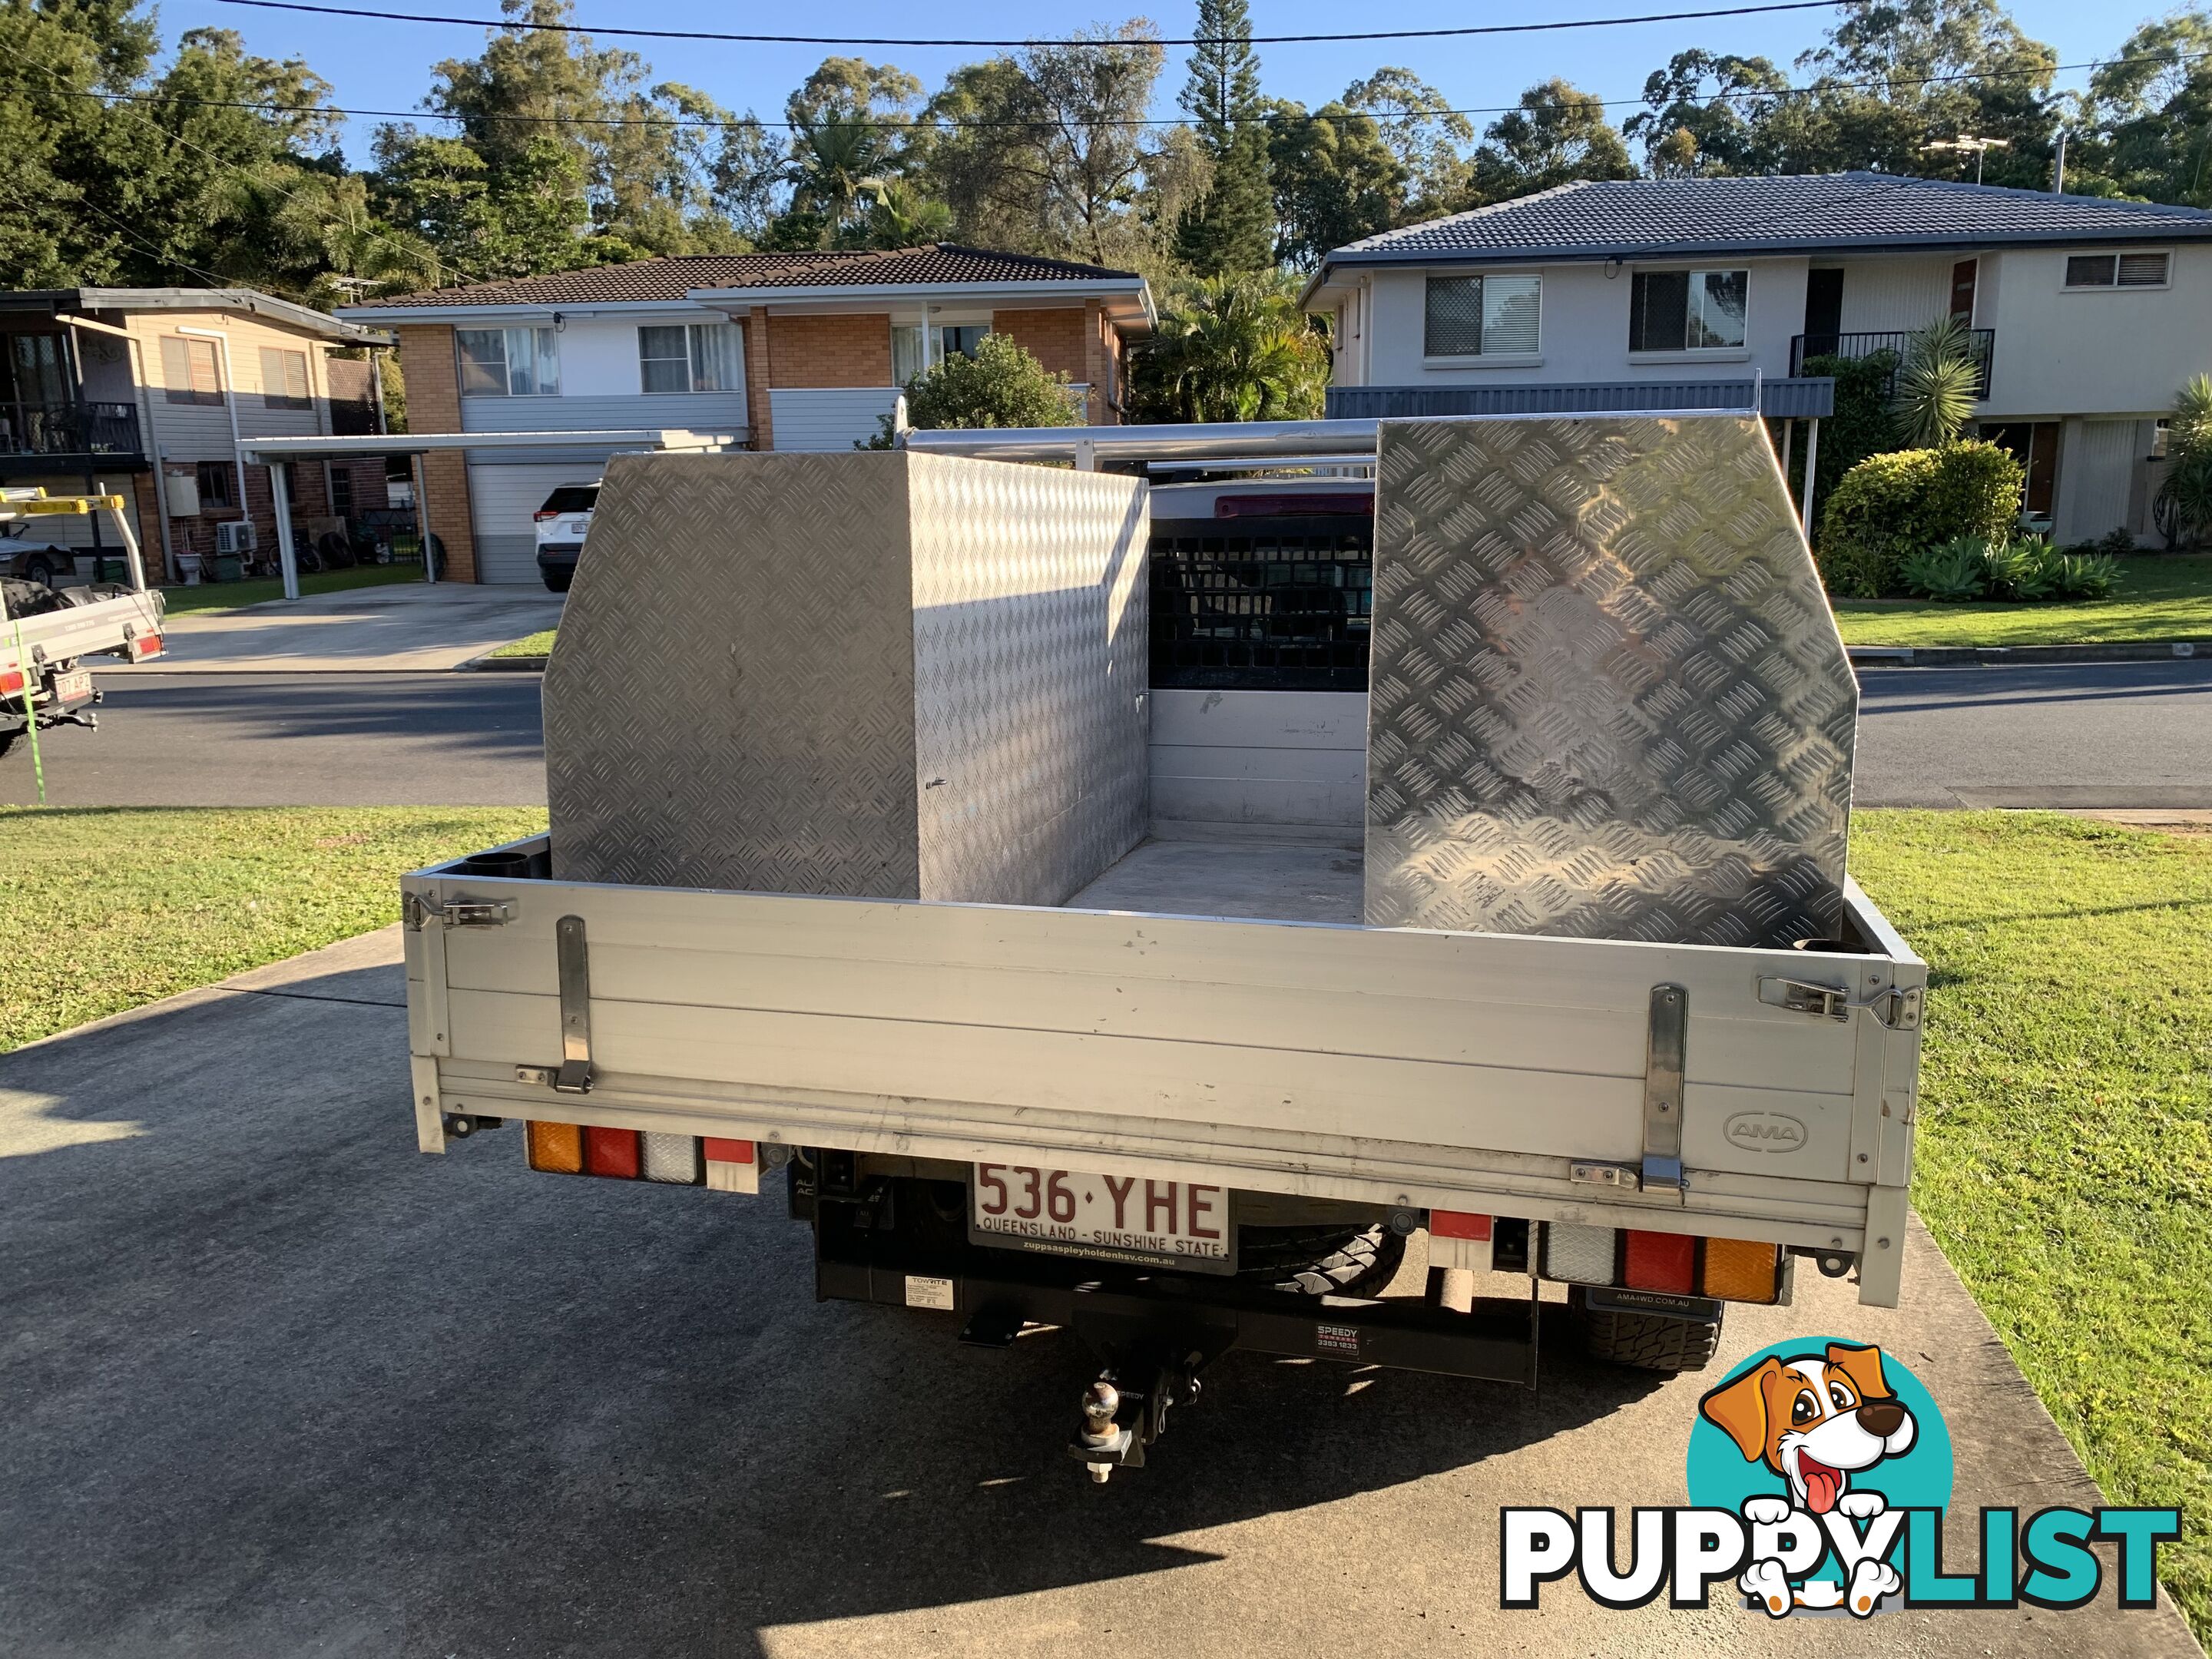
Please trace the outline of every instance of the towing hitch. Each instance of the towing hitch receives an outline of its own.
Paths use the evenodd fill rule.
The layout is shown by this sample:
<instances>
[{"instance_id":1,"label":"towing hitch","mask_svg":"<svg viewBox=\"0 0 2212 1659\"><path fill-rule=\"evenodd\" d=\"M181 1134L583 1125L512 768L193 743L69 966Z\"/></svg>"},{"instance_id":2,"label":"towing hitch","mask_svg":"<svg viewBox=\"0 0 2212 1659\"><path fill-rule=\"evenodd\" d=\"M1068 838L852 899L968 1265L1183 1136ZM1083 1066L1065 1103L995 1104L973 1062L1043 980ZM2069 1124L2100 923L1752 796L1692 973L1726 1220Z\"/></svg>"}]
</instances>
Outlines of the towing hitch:
<instances>
[{"instance_id":1,"label":"towing hitch","mask_svg":"<svg viewBox=\"0 0 2212 1659\"><path fill-rule=\"evenodd\" d=\"M1114 1368L1108 1368L1084 1393L1079 1428L1067 1449L1071 1456L1085 1464L1094 1483L1105 1484L1115 1468L1143 1468L1146 1450L1164 1431L1170 1407L1194 1404L1201 1391L1194 1364L1157 1367L1148 1389L1141 1393L1118 1388Z\"/></svg>"}]
</instances>

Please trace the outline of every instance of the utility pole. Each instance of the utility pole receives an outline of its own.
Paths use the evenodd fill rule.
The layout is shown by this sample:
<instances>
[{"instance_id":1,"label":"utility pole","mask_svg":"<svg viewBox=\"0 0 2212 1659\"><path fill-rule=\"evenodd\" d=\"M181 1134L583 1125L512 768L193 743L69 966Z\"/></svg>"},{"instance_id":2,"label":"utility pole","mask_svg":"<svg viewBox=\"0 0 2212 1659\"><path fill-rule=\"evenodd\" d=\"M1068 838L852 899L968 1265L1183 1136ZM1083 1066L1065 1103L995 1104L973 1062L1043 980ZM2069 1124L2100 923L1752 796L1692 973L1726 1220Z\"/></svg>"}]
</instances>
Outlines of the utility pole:
<instances>
[{"instance_id":1,"label":"utility pole","mask_svg":"<svg viewBox=\"0 0 2212 1659\"><path fill-rule=\"evenodd\" d=\"M2066 155L2068 138L2067 131L2062 128L2057 134L2052 193L2063 195L2064 191Z\"/></svg>"}]
</instances>

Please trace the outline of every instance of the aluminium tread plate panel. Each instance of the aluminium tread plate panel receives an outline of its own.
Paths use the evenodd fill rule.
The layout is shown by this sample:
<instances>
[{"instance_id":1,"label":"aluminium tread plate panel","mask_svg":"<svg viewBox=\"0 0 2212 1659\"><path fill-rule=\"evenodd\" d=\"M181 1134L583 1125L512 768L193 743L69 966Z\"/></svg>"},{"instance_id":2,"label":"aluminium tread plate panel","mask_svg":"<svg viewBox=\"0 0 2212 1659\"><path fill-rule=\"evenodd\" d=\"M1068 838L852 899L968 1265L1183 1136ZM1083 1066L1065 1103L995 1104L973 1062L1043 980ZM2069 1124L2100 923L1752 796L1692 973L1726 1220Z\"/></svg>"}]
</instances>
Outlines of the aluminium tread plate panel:
<instances>
[{"instance_id":1,"label":"aluminium tread plate panel","mask_svg":"<svg viewBox=\"0 0 2212 1659\"><path fill-rule=\"evenodd\" d=\"M1372 925L1760 947L1836 935L1841 916L1857 690L1770 445L1747 416L1601 416L1397 420L1381 426L1367 797L1366 921Z\"/></svg>"},{"instance_id":2,"label":"aluminium tread plate panel","mask_svg":"<svg viewBox=\"0 0 2212 1659\"><path fill-rule=\"evenodd\" d=\"M1146 816L1143 686L1145 512L1135 481L960 458L850 452L618 456L612 459L547 678L544 716L555 873L567 879L830 896L1050 903L1066 896L1135 844Z\"/></svg>"}]
</instances>

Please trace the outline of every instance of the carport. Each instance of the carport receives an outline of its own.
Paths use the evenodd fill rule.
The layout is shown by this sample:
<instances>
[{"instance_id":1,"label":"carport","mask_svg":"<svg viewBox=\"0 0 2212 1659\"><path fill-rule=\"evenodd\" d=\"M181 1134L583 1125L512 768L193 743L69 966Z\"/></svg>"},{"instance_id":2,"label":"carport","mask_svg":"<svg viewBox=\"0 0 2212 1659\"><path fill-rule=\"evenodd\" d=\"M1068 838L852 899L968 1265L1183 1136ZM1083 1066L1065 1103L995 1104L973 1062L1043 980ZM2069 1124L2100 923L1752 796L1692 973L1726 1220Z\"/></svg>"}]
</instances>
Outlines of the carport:
<instances>
[{"instance_id":1,"label":"carport","mask_svg":"<svg viewBox=\"0 0 2212 1659\"><path fill-rule=\"evenodd\" d=\"M435 560L431 556L425 455L442 451L536 453L556 461L580 448L615 451L719 451L738 441L734 435L661 428L551 432L451 433L246 438L240 441L239 453L245 463L269 465L285 599L301 598L289 489L281 462L343 460L404 455L409 459L418 532L422 539L426 580L436 582Z\"/></svg>"}]
</instances>

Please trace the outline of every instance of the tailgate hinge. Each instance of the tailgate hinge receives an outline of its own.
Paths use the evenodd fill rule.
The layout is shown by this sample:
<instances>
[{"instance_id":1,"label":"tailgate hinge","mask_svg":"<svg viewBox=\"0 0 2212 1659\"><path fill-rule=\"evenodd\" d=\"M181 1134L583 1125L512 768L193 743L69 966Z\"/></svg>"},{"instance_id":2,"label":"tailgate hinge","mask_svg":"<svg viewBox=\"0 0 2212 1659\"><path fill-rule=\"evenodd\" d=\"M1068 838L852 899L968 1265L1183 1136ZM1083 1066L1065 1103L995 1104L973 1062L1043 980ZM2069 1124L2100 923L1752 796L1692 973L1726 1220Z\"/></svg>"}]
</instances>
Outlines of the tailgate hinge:
<instances>
[{"instance_id":1,"label":"tailgate hinge","mask_svg":"<svg viewBox=\"0 0 2212 1659\"><path fill-rule=\"evenodd\" d=\"M433 903L426 901L419 893L409 892L403 895L403 922L407 930L419 932L433 922L449 927L476 927L500 926L514 919L514 904L509 901L448 900Z\"/></svg>"},{"instance_id":2,"label":"tailgate hinge","mask_svg":"<svg viewBox=\"0 0 2212 1659\"><path fill-rule=\"evenodd\" d=\"M1681 1157L1683 1095L1686 1063L1687 992L1679 984L1662 984L1652 988L1650 1006L1640 1186L1644 1192L1673 1190L1679 1197L1686 1188Z\"/></svg>"},{"instance_id":3,"label":"tailgate hinge","mask_svg":"<svg viewBox=\"0 0 2212 1659\"><path fill-rule=\"evenodd\" d=\"M563 1058L551 1081L556 1092L583 1094L590 1091L592 1079L590 1039L588 963L585 921L579 915L560 917L556 927L557 979Z\"/></svg>"}]
</instances>

